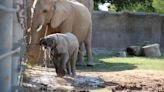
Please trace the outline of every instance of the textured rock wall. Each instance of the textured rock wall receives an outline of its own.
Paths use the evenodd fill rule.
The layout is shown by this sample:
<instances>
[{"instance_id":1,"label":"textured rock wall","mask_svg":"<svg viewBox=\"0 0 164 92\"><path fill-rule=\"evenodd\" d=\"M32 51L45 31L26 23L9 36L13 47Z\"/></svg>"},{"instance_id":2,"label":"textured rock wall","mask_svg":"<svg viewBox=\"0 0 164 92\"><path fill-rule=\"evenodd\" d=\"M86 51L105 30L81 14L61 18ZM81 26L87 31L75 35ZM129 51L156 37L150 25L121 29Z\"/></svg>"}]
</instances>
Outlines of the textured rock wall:
<instances>
[{"instance_id":1,"label":"textured rock wall","mask_svg":"<svg viewBox=\"0 0 164 92\"><path fill-rule=\"evenodd\" d=\"M153 43L158 43L161 45L161 49L163 49L164 51L164 16L152 13L153 14L139 13L135 13L123 12L113 13L98 11L94 11L93 16L93 48L108 48L114 50L118 50L126 48L127 46L134 45L140 45L146 43L144 42Z\"/></svg>"}]
</instances>

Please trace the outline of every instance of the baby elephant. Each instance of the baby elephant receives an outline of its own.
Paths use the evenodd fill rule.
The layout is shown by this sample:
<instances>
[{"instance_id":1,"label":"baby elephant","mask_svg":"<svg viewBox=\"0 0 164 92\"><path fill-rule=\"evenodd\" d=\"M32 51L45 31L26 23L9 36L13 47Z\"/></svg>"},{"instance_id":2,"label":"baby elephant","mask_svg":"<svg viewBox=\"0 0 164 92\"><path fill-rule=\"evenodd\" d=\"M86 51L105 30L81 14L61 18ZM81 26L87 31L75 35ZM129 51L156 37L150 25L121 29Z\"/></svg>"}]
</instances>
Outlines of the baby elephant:
<instances>
[{"instance_id":1,"label":"baby elephant","mask_svg":"<svg viewBox=\"0 0 164 92\"><path fill-rule=\"evenodd\" d=\"M75 73L76 67L76 62L79 48L79 44L77 39L76 36L71 33L54 33L56 34L52 34L45 37L40 40L40 45L46 48L49 48L50 52L50 56L52 61L53 59L54 67L55 65L57 75L61 77L65 75L66 73L73 76L73 77L76 76L76 71Z\"/></svg>"}]
</instances>

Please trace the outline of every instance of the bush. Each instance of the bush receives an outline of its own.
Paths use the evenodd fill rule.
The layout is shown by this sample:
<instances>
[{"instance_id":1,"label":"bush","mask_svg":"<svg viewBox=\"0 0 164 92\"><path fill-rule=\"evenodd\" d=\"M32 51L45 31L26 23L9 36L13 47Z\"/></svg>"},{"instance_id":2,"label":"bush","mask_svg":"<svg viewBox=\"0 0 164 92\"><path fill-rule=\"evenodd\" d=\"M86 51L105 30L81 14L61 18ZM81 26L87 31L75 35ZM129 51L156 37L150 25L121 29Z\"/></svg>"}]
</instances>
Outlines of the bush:
<instances>
[{"instance_id":1,"label":"bush","mask_svg":"<svg viewBox=\"0 0 164 92\"><path fill-rule=\"evenodd\" d=\"M164 0L153 0L153 6L158 13L164 13Z\"/></svg>"}]
</instances>

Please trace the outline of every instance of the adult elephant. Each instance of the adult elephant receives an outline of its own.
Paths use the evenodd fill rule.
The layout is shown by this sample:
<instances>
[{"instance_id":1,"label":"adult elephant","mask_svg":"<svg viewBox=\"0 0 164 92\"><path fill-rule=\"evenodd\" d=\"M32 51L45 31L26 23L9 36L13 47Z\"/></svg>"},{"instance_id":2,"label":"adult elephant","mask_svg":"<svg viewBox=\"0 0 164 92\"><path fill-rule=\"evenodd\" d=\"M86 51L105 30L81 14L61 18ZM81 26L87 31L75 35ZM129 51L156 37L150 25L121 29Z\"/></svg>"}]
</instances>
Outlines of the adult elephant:
<instances>
[{"instance_id":1,"label":"adult elephant","mask_svg":"<svg viewBox=\"0 0 164 92\"><path fill-rule=\"evenodd\" d=\"M30 58L35 58L32 60L37 60L36 58L40 56L39 51L40 51L38 47L39 39L45 35L47 35L53 33L62 33L71 32L77 36L79 43L81 49L82 45L80 44L84 43L86 48L88 60L87 64L89 65L93 65L93 60L91 47L92 29L92 24L91 15L88 9L83 5L75 1L61 0L38 0L35 7L34 12L33 21L32 19L31 36L31 44L30 48L29 53ZM82 51L79 51L79 62L82 63ZM42 31L37 31L40 30ZM46 29L47 27L47 31Z\"/></svg>"},{"instance_id":2,"label":"adult elephant","mask_svg":"<svg viewBox=\"0 0 164 92\"><path fill-rule=\"evenodd\" d=\"M94 4L93 0L76 0L81 3L87 7L92 14Z\"/></svg>"}]
</instances>

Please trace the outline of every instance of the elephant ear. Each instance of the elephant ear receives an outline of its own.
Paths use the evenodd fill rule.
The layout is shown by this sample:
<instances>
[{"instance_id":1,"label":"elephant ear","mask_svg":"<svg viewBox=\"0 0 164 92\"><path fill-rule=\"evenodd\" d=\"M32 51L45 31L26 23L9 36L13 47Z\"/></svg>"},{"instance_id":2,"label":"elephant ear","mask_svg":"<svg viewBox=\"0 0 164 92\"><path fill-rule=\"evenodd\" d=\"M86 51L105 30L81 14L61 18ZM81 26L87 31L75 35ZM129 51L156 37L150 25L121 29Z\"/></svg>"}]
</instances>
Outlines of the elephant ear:
<instances>
[{"instance_id":1,"label":"elephant ear","mask_svg":"<svg viewBox=\"0 0 164 92\"><path fill-rule=\"evenodd\" d=\"M71 7L67 0L55 0L54 3L54 8L52 17L51 22L51 26L52 28L56 28L60 26L61 25L63 21L65 21L70 14Z\"/></svg>"},{"instance_id":2,"label":"elephant ear","mask_svg":"<svg viewBox=\"0 0 164 92\"><path fill-rule=\"evenodd\" d=\"M42 45L46 47L52 47L53 43L54 43L52 38L41 38L40 41L40 45Z\"/></svg>"}]
</instances>

